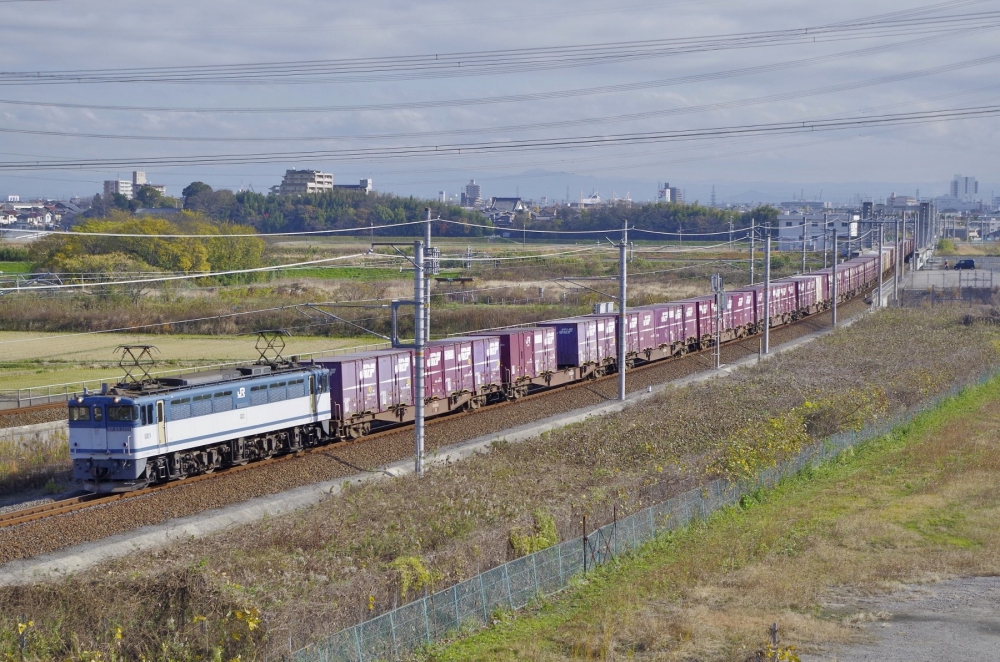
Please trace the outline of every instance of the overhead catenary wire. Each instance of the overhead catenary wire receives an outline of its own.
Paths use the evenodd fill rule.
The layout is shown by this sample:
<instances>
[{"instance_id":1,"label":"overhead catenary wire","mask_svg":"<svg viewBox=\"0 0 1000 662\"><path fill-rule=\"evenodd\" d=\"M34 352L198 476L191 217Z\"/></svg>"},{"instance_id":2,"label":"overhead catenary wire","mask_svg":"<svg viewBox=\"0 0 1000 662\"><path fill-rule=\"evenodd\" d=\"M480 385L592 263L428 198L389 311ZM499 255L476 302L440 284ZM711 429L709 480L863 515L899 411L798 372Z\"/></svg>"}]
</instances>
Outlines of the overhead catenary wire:
<instances>
[{"instance_id":1,"label":"overhead catenary wire","mask_svg":"<svg viewBox=\"0 0 1000 662\"><path fill-rule=\"evenodd\" d=\"M325 160L342 162L377 159L394 159L513 153L675 142L715 140L721 138L834 131L870 127L914 125L1000 116L1000 104L989 105L874 115L844 116L829 119L788 121L772 123L722 126L711 128L564 137L431 145L414 145L287 152L151 157L139 157L104 159L9 161L0 163L0 171L17 170L59 170L102 167L125 167L139 161L154 167L169 167L178 166Z\"/></svg>"},{"instance_id":2,"label":"overhead catenary wire","mask_svg":"<svg viewBox=\"0 0 1000 662\"><path fill-rule=\"evenodd\" d=\"M285 265L279 265L214 272L202 272L145 279L132 279L102 282L98 284L92 283L42 284L23 288L19 287L8 287L0 288L0 292L15 292L76 289L98 286L104 287L188 280L273 271L289 267L326 263L363 256L365 252L350 255L327 258Z\"/></svg>"},{"instance_id":3,"label":"overhead catenary wire","mask_svg":"<svg viewBox=\"0 0 1000 662\"><path fill-rule=\"evenodd\" d=\"M803 28L668 39L437 54L341 59L208 65L0 72L0 85L18 85L155 82L160 83L242 84L334 81L355 82L386 80L437 78L559 69L667 57L683 54L762 47L780 44L811 43L932 33L965 26L976 27L1000 20L1000 12L987 11L952 15L874 16L833 24Z\"/></svg>"},{"instance_id":4,"label":"overhead catenary wire","mask_svg":"<svg viewBox=\"0 0 1000 662\"><path fill-rule=\"evenodd\" d=\"M641 120L721 110L836 93L904 81L1000 62L1000 53L989 56L875 78L764 96L632 113L527 124L431 131L352 135L348 134L315 136L174 136L166 135L90 133L69 131L0 127L0 133L84 139L119 140L161 142L218 142L222 143L311 142L337 141L346 139L364 141L416 138L553 129ZM783 68L807 62L811 63L820 58L811 58L805 61L777 63ZM47 104L25 104L30 105L51 105Z\"/></svg>"}]
</instances>

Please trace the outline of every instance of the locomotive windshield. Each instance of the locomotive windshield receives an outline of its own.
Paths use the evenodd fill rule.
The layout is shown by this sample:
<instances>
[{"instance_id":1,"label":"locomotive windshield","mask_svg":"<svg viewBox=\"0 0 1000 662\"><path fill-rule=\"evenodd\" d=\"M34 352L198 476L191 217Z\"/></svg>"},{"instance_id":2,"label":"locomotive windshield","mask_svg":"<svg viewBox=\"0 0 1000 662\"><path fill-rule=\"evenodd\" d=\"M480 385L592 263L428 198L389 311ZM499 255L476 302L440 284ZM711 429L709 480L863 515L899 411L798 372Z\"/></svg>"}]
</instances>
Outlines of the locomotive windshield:
<instances>
[{"instance_id":1,"label":"locomotive windshield","mask_svg":"<svg viewBox=\"0 0 1000 662\"><path fill-rule=\"evenodd\" d=\"M107 412L109 421L128 422L139 420L139 410L138 406L109 406Z\"/></svg>"},{"instance_id":2,"label":"locomotive windshield","mask_svg":"<svg viewBox=\"0 0 1000 662\"><path fill-rule=\"evenodd\" d=\"M90 421L90 410L89 406L69 406L69 421Z\"/></svg>"}]
</instances>

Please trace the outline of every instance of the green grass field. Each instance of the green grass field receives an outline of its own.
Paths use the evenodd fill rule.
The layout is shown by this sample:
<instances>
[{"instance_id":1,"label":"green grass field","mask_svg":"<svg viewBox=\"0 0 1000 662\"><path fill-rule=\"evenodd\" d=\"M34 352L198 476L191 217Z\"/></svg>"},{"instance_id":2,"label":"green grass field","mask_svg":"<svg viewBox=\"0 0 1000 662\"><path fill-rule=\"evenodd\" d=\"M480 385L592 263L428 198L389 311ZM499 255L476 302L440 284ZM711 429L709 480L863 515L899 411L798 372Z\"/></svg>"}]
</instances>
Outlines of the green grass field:
<instances>
[{"instance_id":1,"label":"green grass field","mask_svg":"<svg viewBox=\"0 0 1000 662\"><path fill-rule=\"evenodd\" d=\"M29 262L6 262L0 261L0 273L6 274L21 273L31 273L31 266Z\"/></svg>"}]
</instances>

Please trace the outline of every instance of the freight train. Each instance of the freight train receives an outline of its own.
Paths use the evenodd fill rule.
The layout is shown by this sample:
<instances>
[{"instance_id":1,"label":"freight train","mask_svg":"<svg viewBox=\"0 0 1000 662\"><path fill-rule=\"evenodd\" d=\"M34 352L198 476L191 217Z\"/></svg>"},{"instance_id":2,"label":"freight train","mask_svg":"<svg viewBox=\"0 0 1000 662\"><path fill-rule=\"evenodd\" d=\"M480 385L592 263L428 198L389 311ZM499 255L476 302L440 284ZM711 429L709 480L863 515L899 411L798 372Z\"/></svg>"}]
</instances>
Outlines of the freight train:
<instances>
[{"instance_id":1,"label":"freight train","mask_svg":"<svg viewBox=\"0 0 1000 662\"><path fill-rule=\"evenodd\" d=\"M413 350L401 348L311 359L308 363L276 362L121 384L69 400L69 447L75 479L94 492L124 492L337 441L357 439L380 427L414 420ZM602 376L617 371L617 312L546 322L530 327L428 342L425 351L425 416L430 417L474 409L549 388ZM629 309L626 313L626 367L663 360L714 346L718 329L722 343L762 333L765 325L782 326L832 307L832 267L771 282L769 308L765 315L765 285L753 285L724 293L722 315L717 315L715 296L704 296ZM895 263L894 247L887 247L880 257L874 252L842 263L836 269L838 302L852 299L873 286ZM906 258L913 253L909 239L900 246Z\"/></svg>"}]
</instances>

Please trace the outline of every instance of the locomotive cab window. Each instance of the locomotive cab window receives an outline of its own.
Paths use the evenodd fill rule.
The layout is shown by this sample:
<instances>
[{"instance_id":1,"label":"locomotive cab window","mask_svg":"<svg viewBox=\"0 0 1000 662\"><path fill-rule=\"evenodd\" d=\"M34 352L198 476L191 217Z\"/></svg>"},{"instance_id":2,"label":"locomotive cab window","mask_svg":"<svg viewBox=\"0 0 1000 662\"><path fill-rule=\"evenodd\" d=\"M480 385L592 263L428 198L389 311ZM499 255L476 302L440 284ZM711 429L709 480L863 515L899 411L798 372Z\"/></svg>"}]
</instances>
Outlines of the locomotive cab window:
<instances>
[{"instance_id":1,"label":"locomotive cab window","mask_svg":"<svg viewBox=\"0 0 1000 662\"><path fill-rule=\"evenodd\" d=\"M131 422L139 419L139 406L112 406L108 408L108 420L118 422Z\"/></svg>"},{"instance_id":2,"label":"locomotive cab window","mask_svg":"<svg viewBox=\"0 0 1000 662\"><path fill-rule=\"evenodd\" d=\"M69 409L69 421L90 421L90 408L86 406L71 406Z\"/></svg>"},{"instance_id":3,"label":"locomotive cab window","mask_svg":"<svg viewBox=\"0 0 1000 662\"><path fill-rule=\"evenodd\" d=\"M98 422L103 420L103 408L99 405L95 405L93 408L93 420Z\"/></svg>"}]
</instances>

